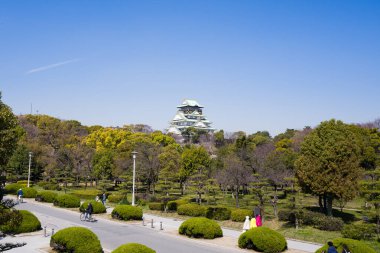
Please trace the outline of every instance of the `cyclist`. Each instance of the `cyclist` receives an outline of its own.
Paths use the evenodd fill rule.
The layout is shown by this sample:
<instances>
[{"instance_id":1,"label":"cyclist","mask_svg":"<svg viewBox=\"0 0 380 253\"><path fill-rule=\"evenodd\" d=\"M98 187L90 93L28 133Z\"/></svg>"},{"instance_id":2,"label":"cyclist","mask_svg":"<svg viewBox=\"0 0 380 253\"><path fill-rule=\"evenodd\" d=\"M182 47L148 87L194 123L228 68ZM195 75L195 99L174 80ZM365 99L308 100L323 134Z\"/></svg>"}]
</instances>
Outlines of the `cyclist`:
<instances>
[{"instance_id":1,"label":"cyclist","mask_svg":"<svg viewBox=\"0 0 380 253\"><path fill-rule=\"evenodd\" d=\"M88 205L88 206L85 211L85 221L86 219L89 220L91 219L91 217L93 211L93 207L91 203L91 201Z\"/></svg>"},{"instance_id":2,"label":"cyclist","mask_svg":"<svg viewBox=\"0 0 380 253\"><path fill-rule=\"evenodd\" d=\"M21 188L20 188L17 193L18 199L18 200L21 204L23 201L23 192Z\"/></svg>"}]
</instances>

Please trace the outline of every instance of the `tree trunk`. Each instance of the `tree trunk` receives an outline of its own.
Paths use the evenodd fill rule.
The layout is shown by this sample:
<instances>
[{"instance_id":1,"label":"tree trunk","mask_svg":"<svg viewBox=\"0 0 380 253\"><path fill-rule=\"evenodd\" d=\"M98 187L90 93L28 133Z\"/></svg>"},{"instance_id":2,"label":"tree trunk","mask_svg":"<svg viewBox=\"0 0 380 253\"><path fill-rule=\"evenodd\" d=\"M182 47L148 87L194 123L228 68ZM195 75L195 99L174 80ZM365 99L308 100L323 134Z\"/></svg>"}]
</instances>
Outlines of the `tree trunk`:
<instances>
[{"instance_id":1,"label":"tree trunk","mask_svg":"<svg viewBox=\"0 0 380 253\"><path fill-rule=\"evenodd\" d=\"M320 212L324 212L324 208L322 200L323 200L323 199L322 195L319 195L319 200L318 201L320 209Z\"/></svg>"},{"instance_id":2,"label":"tree trunk","mask_svg":"<svg viewBox=\"0 0 380 253\"><path fill-rule=\"evenodd\" d=\"M239 208L239 188L237 185L236 190L236 207Z\"/></svg>"},{"instance_id":3,"label":"tree trunk","mask_svg":"<svg viewBox=\"0 0 380 253\"><path fill-rule=\"evenodd\" d=\"M323 196L323 211L327 216L327 197L325 193Z\"/></svg>"},{"instance_id":4,"label":"tree trunk","mask_svg":"<svg viewBox=\"0 0 380 253\"><path fill-rule=\"evenodd\" d=\"M333 196L332 198L331 194L329 194L326 196L327 200L327 216L332 216L332 210Z\"/></svg>"}]
</instances>

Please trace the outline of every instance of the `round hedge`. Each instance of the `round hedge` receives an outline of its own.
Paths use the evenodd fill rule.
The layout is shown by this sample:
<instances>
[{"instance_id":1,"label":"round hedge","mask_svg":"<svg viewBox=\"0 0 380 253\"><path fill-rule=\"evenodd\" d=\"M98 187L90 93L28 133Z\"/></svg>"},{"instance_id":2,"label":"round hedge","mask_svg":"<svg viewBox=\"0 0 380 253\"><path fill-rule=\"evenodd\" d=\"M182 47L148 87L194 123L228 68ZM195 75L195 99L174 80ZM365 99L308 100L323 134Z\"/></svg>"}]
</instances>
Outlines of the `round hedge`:
<instances>
[{"instance_id":1,"label":"round hedge","mask_svg":"<svg viewBox=\"0 0 380 253\"><path fill-rule=\"evenodd\" d=\"M76 190L71 193L73 195L79 197L77 198L86 199L90 199L92 200L96 198L96 196L100 196L102 193L102 191L95 189L89 189L83 190L85 189L79 189L81 190Z\"/></svg>"},{"instance_id":2,"label":"round hedge","mask_svg":"<svg viewBox=\"0 0 380 253\"><path fill-rule=\"evenodd\" d=\"M201 216L205 216L206 214L207 208L204 206L203 206L196 204L184 204L177 207L177 213L180 215L184 215L196 217Z\"/></svg>"},{"instance_id":3,"label":"round hedge","mask_svg":"<svg viewBox=\"0 0 380 253\"><path fill-rule=\"evenodd\" d=\"M80 206L79 210L82 212L84 212L87 208L89 203L91 202L91 203L93 207L93 213L95 214L102 213L106 213L106 207L100 202L94 201L86 201Z\"/></svg>"},{"instance_id":4,"label":"round hedge","mask_svg":"<svg viewBox=\"0 0 380 253\"><path fill-rule=\"evenodd\" d=\"M179 228L179 233L191 237L198 238L213 239L217 237L222 237L223 233L221 228L217 222L203 217L198 217L194 218L191 218L183 222Z\"/></svg>"},{"instance_id":5,"label":"round hedge","mask_svg":"<svg viewBox=\"0 0 380 253\"><path fill-rule=\"evenodd\" d=\"M80 200L78 197L68 194L61 194L63 195L58 195L55 201L54 200L54 205L61 207L74 208L80 207Z\"/></svg>"},{"instance_id":6,"label":"round hedge","mask_svg":"<svg viewBox=\"0 0 380 253\"><path fill-rule=\"evenodd\" d=\"M210 219L221 220L229 220L231 216L231 211L230 209L226 207L222 207L214 206L215 207L209 206L211 207L207 207L205 216Z\"/></svg>"},{"instance_id":7,"label":"round hedge","mask_svg":"<svg viewBox=\"0 0 380 253\"><path fill-rule=\"evenodd\" d=\"M281 252L287 249L287 243L284 237L279 233L275 231L265 227L257 227L249 230L240 235L238 242L239 247L242 248L252 249L256 251L268 253L276 253Z\"/></svg>"},{"instance_id":8,"label":"round hedge","mask_svg":"<svg viewBox=\"0 0 380 253\"><path fill-rule=\"evenodd\" d=\"M111 214L112 216L112 218L114 218L122 220L142 220L143 212L141 208L136 206L124 205L117 205L113 210Z\"/></svg>"},{"instance_id":9,"label":"round hedge","mask_svg":"<svg viewBox=\"0 0 380 253\"><path fill-rule=\"evenodd\" d=\"M107 198L110 203L118 203L122 201L122 200L126 198L126 197L120 194L112 194L107 197L109 198Z\"/></svg>"},{"instance_id":10,"label":"round hedge","mask_svg":"<svg viewBox=\"0 0 380 253\"><path fill-rule=\"evenodd\" d=\"M351 253L375 253L376 251L363 242L357 240L345 238L337 238L332 241L338 252L341 252L343 248L342 247L343 243L347 245ZM326 243L325 245L316 251L316 253L322 253L323 251L327 252L328 246Z\"/></svg>"},{"instance_id":11,"label":"round hedge","mask_svg":"<svg viewBox=\"0 0 380 253\"><path fill-rule=\"evenodd\" d=\"M113 251L111 252L114 253L157 253L154 250L144 245L136 243L129 243L120 246Z\"/></svg>"},{"instance_id":12,"label":"round hedge","mask_svg":"<svg viewBox=\"0 0 380 253\"><path fill-rule=\"evenodd\" d=\"M59 252L65 252L86 253L90 252L93 253L102 253L103 251L99 240L97 236L90 230L86 228L80 227L70 227L58 231L58 232L51 237L50 246L55 250Z\"/></svg>"},{"instance_id":13,"label":"round hedge","mask_svg":"<svg viewBox=\"0 0 380 253\"><path fill-rule=\"evenodd\" d=\"M57 193L50 191L42 191L37 194L36 199L40 199L38 200L42 202L53 203L58 195Z\"/></svg>"},{"instance_id":14,"label":"round hedge","mask_svg":"<svg viewBox=\"0 0 380 253\"><path fill-rule=\"evenodd\" d=\"M26 210L18 210L22 217L22 220L20 225L16 227L7 226L3 226L1 227L1 231L8 233L16 234L32 232L36 231L41 230L41 224L37 217L33 214L30 212Z\"/></svg>"},{"instance_id":15,"label":"round hedge","mask_svg":"<svg viewBox=\"0 0 380 253\"><path fill-rule=\"evenodd\" d=\"M165 207L164 203L156 202L151 202L150 204L149 202L149 206L148 204L150 210L164 211Z\"/></svg>"},{"instance_id":16,"label":"round hedge","mask_svg":"<svg viewBox=\"0 0 380 253\"><path fill-rule=\"evenodd\" d=\"M246 216L250 216L251 217L253 216L253 212L252 210L244 209L232 209L231 212L231 220L233 221L240 222L244 222L246 218Z\"/></svg>"}]
</instances>

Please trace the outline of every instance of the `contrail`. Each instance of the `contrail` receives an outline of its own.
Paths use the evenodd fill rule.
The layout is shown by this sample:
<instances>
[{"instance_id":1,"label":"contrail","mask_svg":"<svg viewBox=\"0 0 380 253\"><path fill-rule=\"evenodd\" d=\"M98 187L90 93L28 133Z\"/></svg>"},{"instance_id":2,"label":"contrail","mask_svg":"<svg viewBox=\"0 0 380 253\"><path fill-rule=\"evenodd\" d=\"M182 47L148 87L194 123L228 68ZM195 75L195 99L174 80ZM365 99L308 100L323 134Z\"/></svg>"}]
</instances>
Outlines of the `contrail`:
<instances>
[{"instance_id":1,"label":"contrail","mask_svg":"<svg viewBox=\"0 0 380 253\"><path fill-rule=\"evenodd\" d=\"M76 62L82 60L80 59L71 59L73 60L63 61L65 62L60 62L44 66L33 69L30 70L26 72L26 74L30 74L43 71L54 68L58 67L71 63Z\"/></svg>"}]
</instances>

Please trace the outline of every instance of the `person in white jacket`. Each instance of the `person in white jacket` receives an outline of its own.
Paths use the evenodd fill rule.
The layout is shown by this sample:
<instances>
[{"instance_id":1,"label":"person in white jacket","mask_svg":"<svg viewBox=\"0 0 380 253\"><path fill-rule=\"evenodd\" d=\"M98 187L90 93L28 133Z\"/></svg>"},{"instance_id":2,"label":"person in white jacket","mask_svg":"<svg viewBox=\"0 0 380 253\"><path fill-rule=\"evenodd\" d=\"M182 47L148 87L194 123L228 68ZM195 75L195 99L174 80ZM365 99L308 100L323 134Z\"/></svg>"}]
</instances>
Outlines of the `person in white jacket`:
<instances>
[{"instance_id":1,"label":"person in white jacket","mask_svg":"<svg viewBox=\"0 0 380 253\"><path fill-rule=\"evenodd\" d=\"M250 229L250 221L249 216L246 216L246 218L243 226L243 230L244 232Z\"/></svg>"}]
</instances>

